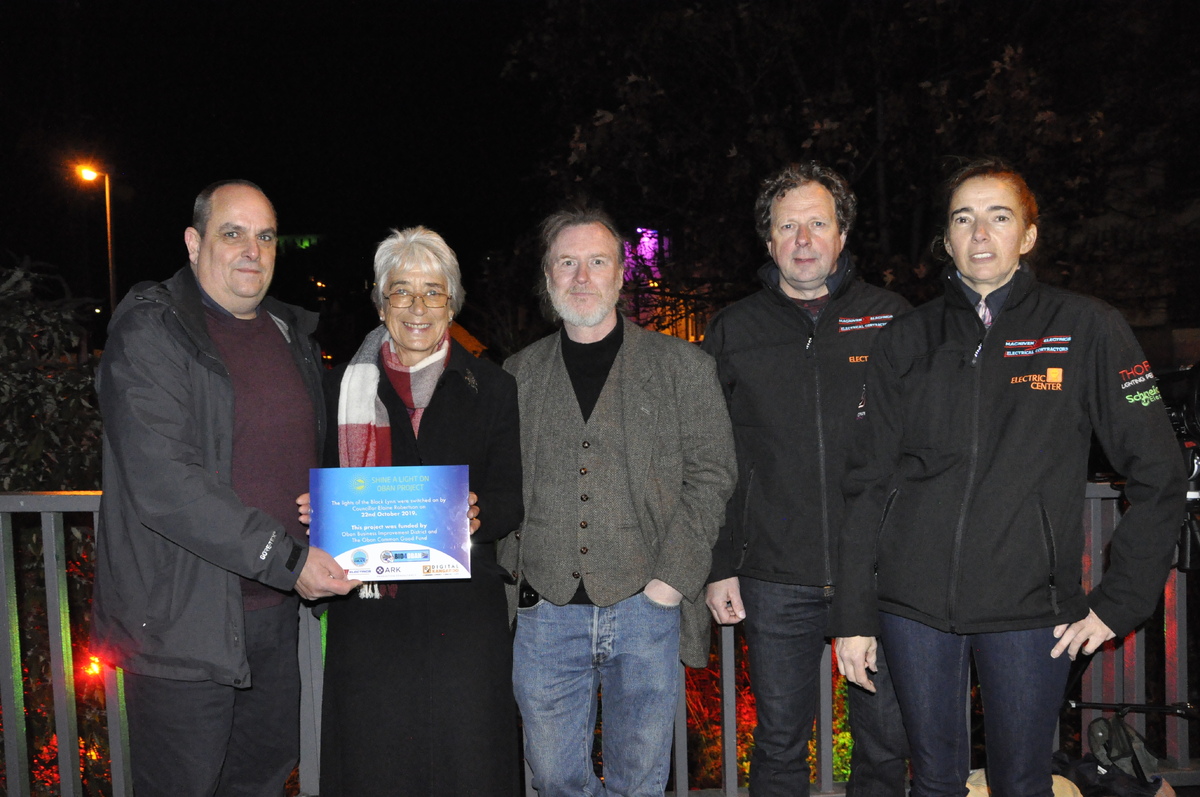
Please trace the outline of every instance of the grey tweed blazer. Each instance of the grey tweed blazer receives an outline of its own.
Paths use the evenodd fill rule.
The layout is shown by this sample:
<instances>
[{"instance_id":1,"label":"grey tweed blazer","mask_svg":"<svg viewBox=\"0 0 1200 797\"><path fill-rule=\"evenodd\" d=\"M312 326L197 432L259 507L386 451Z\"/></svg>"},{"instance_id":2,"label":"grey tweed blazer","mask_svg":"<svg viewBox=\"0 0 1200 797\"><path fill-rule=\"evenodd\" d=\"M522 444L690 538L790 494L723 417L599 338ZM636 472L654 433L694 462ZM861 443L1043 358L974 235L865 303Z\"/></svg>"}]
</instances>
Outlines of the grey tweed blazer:
<instances>
[{"instance_id":1,"label":"grey tweed blazer","mask_svg":"<svg viewBox=\"0 0 1200 797\"><path fill-rule=\"evenodd\" d=\"M625 320L622 354L625 364L621 388L625 428L626 462L635 509L648 555L655 563L652 575L682 592L681 658L689 667L707 666L710 635L710 615L704 602L704 591L711 564L711 554L737 474L731 425L712 357L686 341L643 329ZM578 421L546 403L547 379L563 355L558 331L509 358L504 366L517 380L522 436L523 480L527 515L531 515L532 487L538 478L535 455L540 434ZM499 543L499 562L519 580L521 569L520 537L511 534ZM515 587L510 587L510 612L515 614Z\"/></svg>"}]
</instances>

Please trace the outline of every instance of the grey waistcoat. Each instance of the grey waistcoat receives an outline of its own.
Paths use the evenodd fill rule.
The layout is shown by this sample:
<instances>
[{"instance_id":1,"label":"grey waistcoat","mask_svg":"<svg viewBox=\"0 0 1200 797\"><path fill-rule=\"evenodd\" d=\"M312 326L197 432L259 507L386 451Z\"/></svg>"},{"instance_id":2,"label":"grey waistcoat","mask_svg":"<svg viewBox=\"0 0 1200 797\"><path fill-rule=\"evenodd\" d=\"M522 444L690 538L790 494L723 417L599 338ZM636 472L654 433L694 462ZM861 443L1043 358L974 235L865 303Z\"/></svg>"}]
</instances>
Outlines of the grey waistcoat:
<instances>
[{"instance_id":1,"label":"grey waistcoat","mask_svg":"<svg viewBox=\"0 0 1200 797\"><path fill-rule=\"evenodd\" d=\"M559 408L563 417L543 430L535 454L539 479L533 486L533 500L529 505L523 531L523 566L525 579L549 601L561 605L570 601L582 580L593 603L604 607L639 592L651 578L652 556L640 530L629 485L619 374L623 360L620 351L589 420L584 423L570 379L561 358L557 358L547 384L547 406Z\"/></svg>"}]
</instances>

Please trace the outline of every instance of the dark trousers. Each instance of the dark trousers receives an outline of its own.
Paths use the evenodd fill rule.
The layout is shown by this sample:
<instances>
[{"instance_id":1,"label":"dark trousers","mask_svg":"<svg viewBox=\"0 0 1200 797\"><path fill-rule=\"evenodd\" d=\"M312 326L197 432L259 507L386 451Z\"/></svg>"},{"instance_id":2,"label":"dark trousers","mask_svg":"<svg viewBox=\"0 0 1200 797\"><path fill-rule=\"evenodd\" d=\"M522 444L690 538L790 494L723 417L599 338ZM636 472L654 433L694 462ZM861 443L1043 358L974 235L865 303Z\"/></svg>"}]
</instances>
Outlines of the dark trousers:
<instances>
[{"instance_id":1,"label":"dark trousers","mask_svg":"<svg viewBox=\"0 0 1200 797\"><path fill-rule=\"evenodd\" d=\"M970 735L966 717L970 659L974 659L983 698L988 783L992 797L1050 797L1052 793L1051 764L1054 731L1064 695L1070 660L1066 655L1053 660L1049 654L1056 641L1050 628L966 635L942 632L918 622L880 612L882 634L912 750L914 780L911 797L958 797L965 794L970 761Z\"/></svg>"},{"instance_id":2,"label":"dark trousers","mask_svg":"<svg viewBox=\"0 0 1200 797\"><path fill-rule=\"evenodd\" d=\"M741 576L739 586L747 617L745 624L751 681L758 717L750 770L750 794L756 797L806 797L810 788L810 769L806 759L820 692L820 666L826 643L826 628L833 591L825 588L775 583ZM907 773L905 733L883 655L879 655L880 672L872 678L878 691L875 695L854 687L848 688L849 716L854 745L851 778L846 790L849 797L903 797Z\"/></svg>"},{"instance_id":3,"label":"dark trousers","mask_svg":"<svg viewBox=\"0 0 1200 797\"><path fill-rule=\"evenodd\" d=\"M132 776L136 797L280 797L299 756L298 600L292 595L280 605L245 613L245 641L253 685L245 690L208 681L182 681L124 672L125 698L130 740Z\"/></svg>"}]
</instances>

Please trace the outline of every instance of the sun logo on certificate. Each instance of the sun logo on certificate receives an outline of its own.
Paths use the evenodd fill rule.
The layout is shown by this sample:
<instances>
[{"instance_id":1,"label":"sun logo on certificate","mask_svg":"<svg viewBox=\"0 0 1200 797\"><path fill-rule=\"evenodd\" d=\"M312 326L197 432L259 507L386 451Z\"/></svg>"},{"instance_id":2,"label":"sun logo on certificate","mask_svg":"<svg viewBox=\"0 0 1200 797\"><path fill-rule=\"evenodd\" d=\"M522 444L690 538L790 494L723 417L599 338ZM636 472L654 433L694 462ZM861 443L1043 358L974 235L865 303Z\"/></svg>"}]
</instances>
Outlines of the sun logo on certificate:
<instances>
[{"instance_id":1,"label":"sun logo on certificate","mask_svg":"<svg viewBox=\"0 0 1200 797\"><path fill-rule=\"evenodd\" d=\"M355 478L353 481L353 489L356 491L364 491L367 486L365 479L361 478Z\"/></svg>"}]
</instances>

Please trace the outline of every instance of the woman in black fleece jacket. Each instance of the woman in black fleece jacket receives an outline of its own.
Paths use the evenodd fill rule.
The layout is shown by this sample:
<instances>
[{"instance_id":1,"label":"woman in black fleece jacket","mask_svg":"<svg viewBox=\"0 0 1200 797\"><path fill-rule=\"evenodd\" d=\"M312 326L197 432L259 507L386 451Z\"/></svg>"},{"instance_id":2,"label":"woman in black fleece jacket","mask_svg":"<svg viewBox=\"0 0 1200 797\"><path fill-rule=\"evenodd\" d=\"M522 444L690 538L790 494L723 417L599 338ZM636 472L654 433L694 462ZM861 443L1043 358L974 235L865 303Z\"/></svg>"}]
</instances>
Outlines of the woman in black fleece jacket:
<instances>
[{"instance_id":1,"label":"woman in black fleece jacket","mask_svg":"<svg viewBox=\"0 0 1200 797\"><path fill-rule=\"evenodd\" d=\"M1037 203L1021 176L1000 161L980 161L963 168L950 181L945 248L955 262L944 274L945 295L898 319L880 333L870 357L858 442L845 485L850 510L841 538L840 572L831 621L840 667L849 680L869 690L877 636L883 641L912 749L915 797L964 794L971 743L962 712L973 657L984 696L989 788L996 797L1051 795L1050 751L1070 660L1132 630L1153 611L1170 566L1185 493L1181 458L1145 357L1121 315L1102 302L1038 283L1022 259L1037 239ZM1115 532L1104 582L1086 591L1082 583L1082 516L1087 454L1093 430L1126 482L1128 508Z\"/></svg>"}]
</instances>

